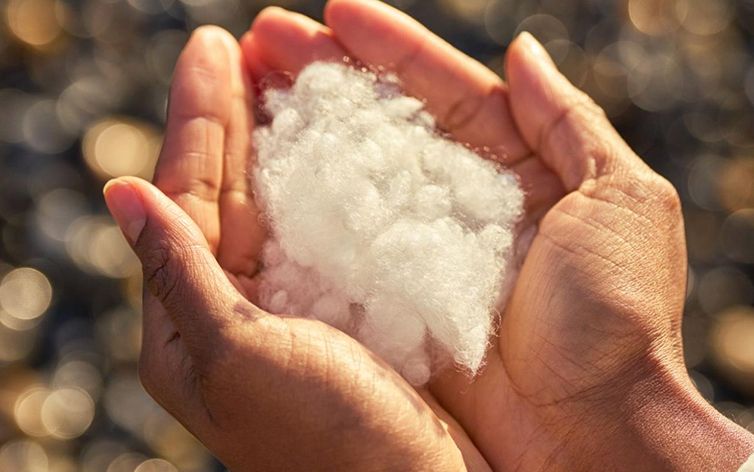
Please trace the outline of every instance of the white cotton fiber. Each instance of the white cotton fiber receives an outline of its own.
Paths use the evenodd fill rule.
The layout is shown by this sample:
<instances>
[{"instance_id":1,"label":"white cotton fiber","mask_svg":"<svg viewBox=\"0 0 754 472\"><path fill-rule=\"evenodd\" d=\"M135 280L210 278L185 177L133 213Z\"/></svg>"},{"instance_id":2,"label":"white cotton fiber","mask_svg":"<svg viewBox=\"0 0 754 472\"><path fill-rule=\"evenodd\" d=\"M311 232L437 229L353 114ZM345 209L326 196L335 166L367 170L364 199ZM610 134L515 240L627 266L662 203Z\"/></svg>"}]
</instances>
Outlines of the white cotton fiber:
<instances>
[{"instance_id":1,"label":"white cotton fiber","mask_svg":"<svg viewBox=\"0 0 754 472\"><path fill-rule=\"evenodd\" d=\"M316 63L304 68L290 90L266 90L265 105L272 123L255 131L257 163L253 176L256 195L270 224L271 236L263 251L258 303L270 312L316 318L347 332L378 354L414 385L426 384L433 369L448 359L475 374L483 361L502 288L514 274L511 265L515 225L522 212L523 194L513 174L497 168L462 145L439 136L433 120L419 100L401 95L396 84L342 64Z\"/></svg>"}]
</instances>

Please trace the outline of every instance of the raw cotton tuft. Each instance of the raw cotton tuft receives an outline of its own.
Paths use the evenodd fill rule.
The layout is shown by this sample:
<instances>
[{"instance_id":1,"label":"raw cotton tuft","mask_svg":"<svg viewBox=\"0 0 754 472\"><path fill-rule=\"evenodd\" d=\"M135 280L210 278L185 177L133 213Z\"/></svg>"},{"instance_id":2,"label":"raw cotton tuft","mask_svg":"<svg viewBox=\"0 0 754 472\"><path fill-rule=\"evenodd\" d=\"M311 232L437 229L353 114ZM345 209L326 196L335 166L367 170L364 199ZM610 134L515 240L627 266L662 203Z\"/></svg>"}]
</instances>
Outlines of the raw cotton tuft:
<instances>
[{"instance_id":1,"label":"raw cotton tuft","mask_svg":"<svg viewBox=\"0 0 754 472\"><path fill-rule=\"evenodd\" d=\"M395 81L378 78L375 74L335 63L314 63L301 72L290 90L269 89L265 93L265 107L272 120L269 126L259 128L254 134L258 160L252 176L256 194L270 224L271 235L263 250L258 303L270 312L318 319L349 333L389 363L413 385L427 383L434 368L450 359L474 375L482 365L502 288L515 276L511 263L515 225L522 212L523 194L514 175L436 132L435 123L419 100L402 95Z\"/></svg>"}]
</instances>

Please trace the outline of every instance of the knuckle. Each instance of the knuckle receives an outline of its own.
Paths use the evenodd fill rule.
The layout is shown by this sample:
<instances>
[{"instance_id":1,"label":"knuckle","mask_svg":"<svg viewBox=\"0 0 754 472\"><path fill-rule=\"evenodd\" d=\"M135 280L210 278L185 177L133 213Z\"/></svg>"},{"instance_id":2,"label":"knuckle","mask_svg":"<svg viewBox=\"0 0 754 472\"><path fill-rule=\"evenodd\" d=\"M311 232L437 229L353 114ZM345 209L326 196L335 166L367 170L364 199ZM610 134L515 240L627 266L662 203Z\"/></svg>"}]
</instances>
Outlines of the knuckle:
<instances>
[{"instance_id":1,"label":"knuckle","mask_svg":"<svg viewBox=\"0 0 754 472\"><path fill-rule=\"evenodd\" d=\"M445 130L452 132L461 129L474 122L479 115L483 107L486 102L482 96L478 95L466 95L456 100L445 112L440 124Z\"/></svg>"},{"instance_id":2,"label":"knuckle","mask_svg":"<svg viewBox=\"0 0 754 472\"><path fill-rule=\"evenodd\" d=\"M164 301L174 297L174 293L179 286L181 278L186 276L184 267L191 259L191 248L164 233L154 230L147 225L140 238L136 243L136 250L141 259L144 282L150 292L160 300Z\"/></svg>"},{"instance_id":3,"label":"knuckle","mask_svg":"<svg viewBox=\"0 0 754 472\"><path fill-rule=\"evenodd\" d=\"M600 126L608 120L606 113L589 95L581 91L576 91L563 112L564 117L560 121L564 123L570 118L589 125Z\"/></svg>"},{"instance_id":4,"label":"knuckle","mask_svg":"<svg viewBox=\"0 0 754 472\"><path fill-rule=\"evenodd\" d=\"M551 149L559 147L566 143L570 146L582 149L586 146L593 147L590 151L601 152L609 147L605 145L595 147L595 143L600 143L605 141L599 138L603 133L609 122L606 114L602 108L598 106L591 97L580 91L572 94L559 112L543 130L539 138L539 144L537 149Z\"/></svg>"},{"instance_id":5,"label":"knuckle","mask_svg":"<svg viewBox=\"0 0 754 472\"><path fill-rule=\"evenodd\" d=\"M144 253L143 264L144 278L145 282L158 298L163 298L173 290L175 283L171 274L171 266L174 259L171 248L169 248L166 242L162 240L158 240L155 244Z\"/></svg>"},{"instance_id":6,"label":"knuckle","mask_svg":"<svg viewBox=\"0 0 754 472\"><path fill-rule=\"evenodd\" d=\"M595 100L585 93L581 93L582 97L583 97L581 102L585 113L592 117L592 119L597 120L601 122L605 122L609 120L608 116L606 112Z\"/></svg>"},{"instance_id":7,"label":"knuckle","mask_svg":"<svg viewBox=\"0 0 754 472\"><path fill-rule=\"evenodd\" d=\"M666 179L656 174L652 180L652 188L655 202L668 212L675 214L680 214L681 210L681 201L678 193L675 187Z\"/></svg>"}]
</instances>

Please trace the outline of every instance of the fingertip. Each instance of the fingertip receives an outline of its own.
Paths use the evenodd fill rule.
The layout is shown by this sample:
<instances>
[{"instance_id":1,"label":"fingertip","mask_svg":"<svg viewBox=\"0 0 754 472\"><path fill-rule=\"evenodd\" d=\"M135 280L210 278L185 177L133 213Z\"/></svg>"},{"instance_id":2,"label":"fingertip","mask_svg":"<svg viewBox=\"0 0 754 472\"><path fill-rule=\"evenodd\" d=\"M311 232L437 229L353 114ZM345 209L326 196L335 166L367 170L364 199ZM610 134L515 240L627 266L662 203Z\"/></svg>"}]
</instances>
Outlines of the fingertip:
<instances>
[{"instance_id":1,"label":"fingertip","mask_svg":"<svg viewBox=\"0 0 754 472\"><path fill-rule=\"evenodd\" d=\"M194 76L194 72L198 69L208 72L204 76L212 76L222 77L227 71L233 53L232 48L236 41L230 33L220 27L212 25L202 25L195 29L191 34L176 64L174 83L179 82L187 75ZM206 81L206 77L191 79Z\"/></svg>"},{"instance_id":2,"label":"fingertip","mask_svg":"<svg viewBox=\"0 0 754 472\"><path fill-rule=\"evenodd\" d=\"M324 8L323 14L324 20L326 24L330 25L337 21L343 8L344 2L340 0L329 0L326 4Z\"/></svg>"},{"instance_id":3,"label":"fingertip","mask_svg":"<svg viewBox=\"0 0 754 472\"><path fill-rule=\"evenodd\" d=\"M351 15L363 13L369 9L378 9L384 11L398 11L392 7L381 2L372 0L329 0L325 6L324 11L324 19L327 24L335 23L348 19Z\"/></svg>"},{"instance_id":4,"label":"fingertip","mask_svg":"<svg viewBox=\"0 0 754 472\"><path fill-rule=\"evenodd\" d=\"M223 68L231 66L233 61L238 59L241 53L239 44L235 37L228 31L221 27L214 25L201 25L192 32L184 51L195 60L214 68ZM225 51L226 55L218 54L218 50Z\"/></svg>"},{"instance_id":5,"label":"fingertip","mask_svg":"<svg viewBox=\"0 0 754 472\"><path fill-rule=\"evenodd\" d=\"M264 59L264 49L274 50L272 46L280 41L279 38L287 32L286 24L288 20L288 11L278 6L268 6L259 12L253 21L248 32L242 38L241 46L248 65L254 77L258 79L262 77L272 69ZM268 39L271 47L265 49L263 42Z\"/></svg>"},{"instance_id":6,"label":"fingertip","mask_svg":"<svg viewBox=\"0 0 754 472\"><path fill-rule=\"evenodd\" d=\"M108 196L115 190L124 186L132 188L136 191L138 191L142 185L141 183L147 183L143 179L133 176L123 176L119 177L113 178L106 182L103 188L103 195L107 201Z\"/></svg>"},{"instance_id":7,"label":"fingertip","mask_svg":"<svg viewBox=\"0 0 754 472\"><path fill-rule=\"evenodd\" d=\"M115 185L117 185L119 178L115 178L107 181L103 187L102 192L103 192L103 196L106 200L109 190Z\"/></svg>"},{"instance_id":8,"label":"fingertip","mask_svg":"<svg viewBox=\"0 0 754 472\"><path fill-rule=\"evenodd\" d=\"M527 55L532 59L542 61L545 65L554 67L555 65L551 57L544 47L532 34L527 31L522 31L515 40L516 45L516 49Z\"/></svg>"},{"instance_id":9,"label":"fingertip","mask_svg":"<svg viewBox=\"0 0 754 472\"><path fill-rule=\"evenodd\" d=\"M264 61L257 41L253 31L247 31L242 37L240 41L240 45L245 65L252 79L255 83L259 83L262 79L272 72L273 68Z\"/></svg>"},{"instance_id":10,"label":"fingertip","mask_svg":"<svg viewBox=\"0 0 754 472\"><path fill-rule=\"evenodd\" d=\"M230 42L235 43L235 38L230 32L219 26L207 24L198 26L197 28L193 30L189 39L189 43L194 43L206 46L213 47L219 45L227 46Z\"/></svg>"},{"instance_id":11,"label":"fingertip","mask_svg":"<svg viewBox=\"0 0 754 472\"><path fill-rule=\"evenodd\" d=\"M273 30L285 25L285 22L289 15L293 13L279 6L268 6L261 10L253 20L249 31L264 34L269 30Z\"/></svg>"},{"instance_id":12,"label":"fingertip","mask_svg":"<svg viewBox=\"0 0 754 472\"><path fill-rule=\"evenodd\" d=\"M194 221L180 206L153 184L141 178L130 176L113 179L106 184L104 189L105 199L108 207L127 238L132 245L136 244L148 220L154 228L171 233L178 239L195 242L202 246L209 247L206 238Z\"/></svg>"},{"instance_id":13,"label":"fingertip","mask_svg":"<svg viewBox=\"0 0 754 472\"><path fill-rule=\"evenodd\" d=\"M407 28L411 29L415 27L415 21L403 12L380 1L370 0L330 0L326 5L324 11L324 19L326 24L336 31L340 30L347 34L352 32L353 28L358 28L366 24L369 25L375 19L389 19L393 24L391 30L399 31Z\"/></svg>"},{"instance_id":14,"label":"fingertip","mask_svg":"<svg viewBox=\"0 0 754 472\"><path fill-rule=\"evenodd\" d=\"M508 46L505 52L504 61L505 71L507 80L510 81L511 72L515 69L516 63L522 59L520 57L523 52L523 48L521 44L521 36L525 33L521 33L514 38Z\"/></svg>"},{"instance_id":15,"label":"fingertip","mask_svg":"<svg viewBox=\"0 0 754 472\"><path fill-rule=\"evenodd\" d=\"M246 63L249 64L250 56L258 56L257 46L254 38L254 34L250 29L240 37L239 43L240 49Z\"/></svg>"},{"instance_id":16,"label":"fingertip","mask_svg":"<svg viewBox=\"0 0 754 472\"><path fill-rule=\"evenodd\" d=\"M105 200L108 206L127 191L137 197L140 201L145 214L152 212L155 203L160 203L155 200L163 194L156 187L146 180L133 176L124 176L112 179L106 183L103 189Z\"/></svg>"},{"instance_id":17,"label":"fingertip","mask_svg":"<svg viewBox=\"0 0 754 472\"><path fill-rule=\"evenodd\" d=\"M300 39L306 37L310 37L328 31L325 26L305 15L279 7L278 6L268 7L261 11L254 20L250 31L253 32L256 40L260 45L268 47L281 47L286 44L276 44L276 42L288 43L293 39Z\"/></svg>"},{"instance_id":18,"label":"fingertip","mask_svg":"<svg viewBox=\"0 0 754 472\"><path fill-rule=\"evenodd\" d=\"M248 47L253 43L253 38L254 34L250 29L243 34L239 40L239 44L242 50L244 50Z\"/></svg>"},{"instance_id":19,"label":"fingertip","mask_svg":"<svg viewBox=\"0 0 754 472\"><path fill-rule=\"evenodd\" d=\"M105 185L104 188L106 190L110 187L117 184L126 184L135 186L140 187L145 184L150 185L146 180L140 177L136 176L127 175L110 179Z\"/></svg>"},{"instance_id":20,"label":"fingertip","mask_svg":"<svg viewBox=\"0 0 754 472\"><path fill-rule=\"evenodd\" d=\"M542 45L529 32L523 32L516 37L507 50L505 60L506 77L509 87L511 110L522 134L530 147L535 148L539 145L542 123L546 122L561 109L573 95L573 87L559 71Z\"/></svg>"},{"instance_id":21,"label":"fingertip","mask_svg":"<svg viewBox=\"0 0 754 472\"><path fill-rule=\"evenodd\" d=\"M120 192L124 189L127 189L134 194L138 196L145 208L145 212L150 213L156 205L160 205L165 202L174 203L151 183L141 178L134 176L123 176L112 179L105 184L103 191L106 202L110 201L115 193Z\"/></svg>"},{"instance_id":22,"label":"fingertip","mask_svg":"<svg viewBox=\"0 0 754 472\"><path fill-rule=\"evenodd\" d=\"M311 62L318 60L332 60L341 58L346 54L335 39L331 30L307 16L277 7L269 7L261 12L253 22L251 31L253 36L244 39L244 54L252 67L260 67L261 71L254 74L258 77L263 76L265 72L280 71L295 74Z\"/></svg>"},{"instance_id":23,"label":"fingertip","mask_svg":"<svg viewBox=\"0 0 754 472\"><path fill-rule=\"evenodd\" d=\"M110 212L126 238L132 245L136 243L146 223L147 215L143 198L137 187L133 184L135 179L123 178L119 178L108 181L103 190L105 201Z\"/></svg>"},{"instance_id":24,"label":"fingertip","mask_svg":"<svg viewBox=\"0 0 754 472\"><path fill-rule=\"evenodd\" d=\"M230 107L235 72L234 61L240 61L240 52L235 45L236 50L232 51L234 40L232 35L220 27L205 25L197 28L193 31L176 64L170 91L169 109L165 144L159 161L157 174L161 173L163 167L169 164L173 169L164 175L179 176L185 172L184 162L179 162L178 158L183 152L171 152L176 158L163 158L168 154L164 150L172 146L174 142L180 145L189 144L179 132L171 131L175 127L183 128L194 118L210 118L215 122L225 125L230 118Z\"/></svg>"},{"instance_id":25,"label":"fingertip","mask_svg":"<svg viewBox=\"0 0 754 472\"><path fill-rule=\"evenodd\" d=\"M509 98L513 115L520 132L529 145L541 158L545 164L557 174L566 190L571 191L577 188L586 180L608 172L619 160L623 166L635 167L639 161L616 132L602 110L582 91L560 72L542 45L527 33L521 33L511 45L506 55L506 74L509 86ZM599 137L600 145L595 147L595 137Z\"/></svg>"},{"instance_id":26,"label":"fingertip","mask_svg":"<svg viewBox=\"0 0 754 472\"><path fill-rule=\"evenodd\" d=\"M211 25L202 25L192 31L179 59L179 64L185 61L194 62L199 61L210 66L214 66L219 63L226 62L225 58L218 58L217 49L227 51L227 44L225 36L231 34L217 26Z\"/></svg>"},{"instance_id":27,"label":"fingertip","mask_svg":"<svg viewBox=\"0 0 754 472\"><path fill-rule=\"evenodd\" d=\"M424 47L431 51L436 51L435 47L439 39L429 34L425 27L401 11L379 1L363 0L330 0L325 9L325 22L334 33L340 43L351 55L367 64L392 68L420 52L425 51Z\"/></svg>"},{"instance_id":28,"label":"fingertip","mask_svg":"<svg viewBox=\"0 0 754 472\"><path fill-rule=\"evenodd\" d=\"M557 74L557 68L549 55L539 41L538 41L528 32L524 31L516 37L507 50L505 59L506 63L506 73L509 83L521 81L525 83L537 78L543 74L548 75Z\"/></svg>"}]
</instances>

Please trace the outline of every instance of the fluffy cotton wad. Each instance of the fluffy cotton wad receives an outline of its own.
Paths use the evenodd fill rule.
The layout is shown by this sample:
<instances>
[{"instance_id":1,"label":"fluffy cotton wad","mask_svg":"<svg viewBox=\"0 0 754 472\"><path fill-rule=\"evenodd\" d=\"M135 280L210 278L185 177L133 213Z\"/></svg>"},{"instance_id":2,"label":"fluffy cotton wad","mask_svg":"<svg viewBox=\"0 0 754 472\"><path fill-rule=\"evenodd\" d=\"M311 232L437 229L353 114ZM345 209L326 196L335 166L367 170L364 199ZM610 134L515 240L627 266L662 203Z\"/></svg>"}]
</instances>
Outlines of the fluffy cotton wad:
<instances>
[{"instance_id":1,"label":"fluffy cotton wad","mask_svg":"<svg viewBox=\"0 0 754 472\"><path fill-rule=\"evenodd\" d=\"M427 383L433 370L451 361L473 375L481 367L504 287L515 274L511 264L515 225L522 212L523 194L514 175L437 132L434 121L419 100L402 95L396 82L343 64L319 62L305 68L289 90L270 89L265 92L265 108L272 122L255 130L256 164L252 176L256 197L266 215L271 235L263 250L258 303L270 312L318 319L348 333L375 352L415 386Z\"/></svg>"}]
</instances>

